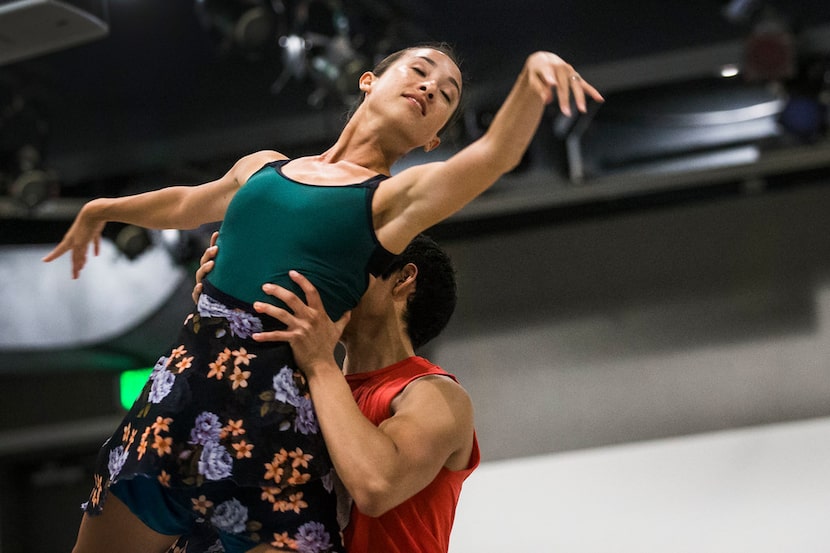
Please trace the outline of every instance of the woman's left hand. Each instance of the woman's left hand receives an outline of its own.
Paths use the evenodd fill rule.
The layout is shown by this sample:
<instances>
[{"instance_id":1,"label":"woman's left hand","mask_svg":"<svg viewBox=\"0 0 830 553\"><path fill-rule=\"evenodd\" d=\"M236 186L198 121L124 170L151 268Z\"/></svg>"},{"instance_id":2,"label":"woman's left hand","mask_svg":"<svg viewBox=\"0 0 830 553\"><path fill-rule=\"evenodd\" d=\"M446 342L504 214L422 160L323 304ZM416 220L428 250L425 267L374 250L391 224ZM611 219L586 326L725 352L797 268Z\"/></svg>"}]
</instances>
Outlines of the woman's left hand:
<instances>
[{"instance_id":1,"label":"woman's left hand","mask_svg":"<svg viewBox=\"0 0 830 553\"><path fill-rule=\"evenodd\" d=\"M546 103L551 103L556 98L563 114L571 117L571 95L578 110L583 113L587 111L586 98L589 97L598 102L604 102L604 99L597 89L582 78L572 65L566 62L559 56L551 52L539 51L528 57L525 66L534 89L536 89Z\"/></svg>"}]
</instances>

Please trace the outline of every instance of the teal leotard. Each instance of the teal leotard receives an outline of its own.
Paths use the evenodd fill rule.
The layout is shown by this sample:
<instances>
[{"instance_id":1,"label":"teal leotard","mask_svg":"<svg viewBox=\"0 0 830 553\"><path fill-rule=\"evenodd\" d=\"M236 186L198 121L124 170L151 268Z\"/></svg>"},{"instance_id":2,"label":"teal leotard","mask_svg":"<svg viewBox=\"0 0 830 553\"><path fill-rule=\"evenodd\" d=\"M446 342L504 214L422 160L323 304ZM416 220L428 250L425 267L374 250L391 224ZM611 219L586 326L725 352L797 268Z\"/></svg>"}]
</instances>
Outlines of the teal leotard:
<instances>
[{"instance_id":1,"label":"teal leotard","mask_svg":"<svg viewBox=\"0 0 830 553\"><path fill-rule=\"evenodd\" d=\"M301 183L285 176L281 169L288 159L267 164L252 176L237 192L228 207L218 240L219 249L215 267L208 277L210 283L223 292L250 304L255 301L280 302L262 291L263 283L276 283L304 297L300 289L288 276L289 270L296 270L308 278L318 290L331 319L337 320L343 313L356 305L368 285L368 274L378 274L394 256L380 245L373 229L371 203L376 188L385 177L380 175L363 182L344 186L325 186Z\"/></svg>"}]
</instances>

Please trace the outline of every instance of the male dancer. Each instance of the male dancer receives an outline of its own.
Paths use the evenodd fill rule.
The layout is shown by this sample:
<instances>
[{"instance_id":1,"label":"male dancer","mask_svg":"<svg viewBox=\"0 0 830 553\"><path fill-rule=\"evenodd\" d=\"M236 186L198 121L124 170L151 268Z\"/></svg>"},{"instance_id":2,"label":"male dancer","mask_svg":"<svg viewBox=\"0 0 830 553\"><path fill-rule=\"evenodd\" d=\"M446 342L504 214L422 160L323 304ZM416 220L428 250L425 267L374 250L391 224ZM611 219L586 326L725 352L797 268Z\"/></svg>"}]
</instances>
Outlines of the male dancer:
<instances>
[{"instance_id":1,"label":"male dancer","mask_svg":"<svg viewBox=\"0 0 830 553\"><path fill-rule=\"evenodd\" d=\"M302 276L294 272L292 279L305 291L306 302L280 286L266 284L262 290L282 300L294 313L262 302L254 305L258 311L284 321L287 329L254 335L258 341L290 341L297 363L306 373L317 415L332 461L354 504L344 537L348 553L404 552L411 553L446 553L461 485L479 463L479 451L474 431L472 402L463 388L445 371L414 354L414 350L441 332L448 321L456 302L454 272L447 256L432 240L419 235L380 278L373 278L359 305L337 322L330 321L314 287ZM193 537L183 537L173 550L203 553L213 544ZM292 551L298 544L283 536L273 536L272 546ZM211 269L215 246L206 252L197 282ZM342 370L335 360L334 351L338 339L347 347Z\"/></svg>"}]
</instances>

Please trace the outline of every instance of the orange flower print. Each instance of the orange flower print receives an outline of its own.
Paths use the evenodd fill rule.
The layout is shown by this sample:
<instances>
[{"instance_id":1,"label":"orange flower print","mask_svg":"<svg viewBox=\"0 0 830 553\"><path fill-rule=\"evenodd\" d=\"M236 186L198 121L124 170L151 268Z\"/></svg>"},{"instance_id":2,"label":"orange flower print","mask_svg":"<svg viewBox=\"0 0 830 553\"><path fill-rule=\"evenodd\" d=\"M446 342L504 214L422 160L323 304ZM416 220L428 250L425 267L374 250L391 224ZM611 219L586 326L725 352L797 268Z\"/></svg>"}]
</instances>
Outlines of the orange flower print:
<instances>
[{"instance_id":1,"label":"orange flower print","mask_svg":"<svg viewBox=\"0 0 830 553\"><path fill-rule=\"evenodd\" d=\"M274 538L270 545L276 548L285 549L296 550L297 546L296 541L289 537L287 531L280 534L274 533Z\"/></svg>"},{"instance_id":2,"label":"orange flower print","mask_svg":"<svg viewBox=\"0 0 830 553\"><path fill-rule=\"evenodd\" d=\"M283 468L279 466L279 463L265 463L265 467L266 469L264 477L267 480L272 479L278 484L281 480L284 472Z\"/></svg>"},{"instance_id":3,"label":"orange flower print","mask_svg":"<svg viewBox=\"0 0 830 553\"><path fill-rule=\"evenodd\" d=\"M203 515L207 514L207 510L213 507L213 502L209 500L203 495L198 498L191 498L193 505L193 510L198 512Z\"/></svg>"},{"instance_id":4,"label":"orange flower print","mask_svg":"<svg viewBox=\"0 0 830 553\"><path fill-rule=\"evenodd\" d=\"M246 431L243 427L243 419L235 420L229 420L227 426L223 429L227 432L230 432L234 436L238 436L246 433Z\"/></svg>"},{"instance_id":5,"label":"orange flower print","mask_svg":"<svg viewBox=\"0 0 830 553\"><path fill-rule=\"evenodd\" d=\"M262 491L261 498L262 501L267 501L271 503L275 503L277 497L282 491L282 489L278 487L261 487Z\"/></svg>"},{"instance_id":6,"label":"orange flower print","mask_svg":"<svg viewBox=\"0 0 830 553\"><path fill-rule=\"evenodd\" d=\"M239 367L235 367L233 373L228 377L232 382L232 389L235 390L240 387L245 388L248 384L247 379L250 377L251 373L250 371L241 371Z\"/></svg>"},{"instance_id":7,"label":"orange flower print","mask_svg":"<svg viewBox=\"0 0 830 553\"><path fill-rule=\"evenodd\" d=\"M292 459L292 467L295 468L299 466L306 468L308 468L308 462L313 459L313 455L305 454L300 448L296 448L296 449L288 454Z\"/></svg>"},{"instance_id":8,"label":"orange flower print","mask_svg":"<svg viewBox=\"0 0 830 553\"><path fill-rule=\"evenodd\" d=\"M241 442L232 444L233 448L237 451L236 455L237 459L249 458L253 457L251 451L253 451L254 445L246 443L244 439Z\"/></svg>"},{"instance_id":9,"label":"orange flower print","mask_svg":"<svg viewBox=\"0 0 830 553\"><path fill-rule=\"evenodd\" d=\"M220 381L223 377L227 367L222 363L221 364L218 360L209 364L210 370L207 376L209 378L215 378Z\"/></svg>"},{"instance_id":10,"label":"orange flower print","mask_svg":"<svg viewBox=\"0 0 830 553\"><path fill-rule=\"evenodd\" d=\"M171 359L179 357L184 356L187 352L183 345L181 345L172 350L170 357Z\"/></svg>"},{"instance_id":11,"label":"orange flower print","mask_svg":"<svg viewBox=\"0 0 830 553\"><path fill-rule=\"evenodd\" d=\"M93 507L99 504L102 491L103 487L103 481L101 476L96 474L94 477L94 487L91 496L90 501Z\"/></svg>"},{"instance_id":12,"label":"orange flower print","mask_svg":"<svg viewBox=\"0 0 830 553\"><path fill-rule=\"evenodd\" d=\"M288 483L294 485L299 485L307 483L311 478L310 474L306 474L302 473L295 469L294 469L291 476L288 480Z\"/></svg>"},{"instance_id":13,"label":"orange flower print","mask_svg":"<svg viewBox=\"0 0 830 553\"><path fill-rule=\"evenodd\" d=\"M148 444L145 438L143 437L139 444L138 448L137 449L137 460L141 460L146 453L147 446Z\"/></svg>"},{"instance_id":14,"label":"orange flower print","mask_svg":"<svg viewBox=\"0 0 830 553\"><path fill-rule=\"evenodd\" d=\"M241 364L248 365L250 364L250 360L258 357L254 354L249 354L244 347L238 350L234 350L231 354L235 357L234 361L234 365L237 366Z\"/></svg>"},{"instance_id":15,"label":"orange flower print","mask_svg":"<svg viewBox=\"0 0 830 553\"><path fill-rule=\"evenodd\" d=\"M152 446L157 452L160 457L164 455L172 452L172 437L163 437L159 435L155 435L155 440Z\"/></svg>"},{"instance_id":16,"label":"orange flower print","mask_svg":"<svg viewBox=\"0 0 830 553\"><path fill-rule=\"evenodd\" d=\"M162 470L158 477L157 477L160 484L165 487L170 487L171 477L171 475L164 470Z\"/></svg>"},{"instance_id":17,"label":"orange flower print","mask_svg":"<svg viewBox=\"0 0 830 553\"><path fill-rule=\"evenodd\" d=\"M137 434L137 429L133 429L130 433L129 439L125 449L129 449L132 445L134 442L135 438Z\"/></svg>"},{"instance_id":18,"label":"orange flower print","mask_svg":"<svg viewBox=\"0 0 830 553\"><path fill-rule=\"evenodd\" d=\"M288 458L288 454L284 448L280 448L282 449L278 452L274 454L273 463L276 464L281 464L285 462Z\"/></svg>"},{"instance_id":19,"label":"orange flower print","mask_svg":"<svg viewBox=\"0 0 830 553\"><path fill-rule=\"evenodd\" d=\"M188 356L190 357L185 357L180 360L176 365L177 369L178 369L178 373L182 373L185 370L191 367L194 356Z\"/></svg>"},{"instance_id":20,"label":"orange flower print","mask_svg":"<svg viewBox=\"0 0 830 553\"><path fill-rule=\"evenodd\" d=\"M131 429L131 423L129 423L124 427L122 437L122 443L126 443L128 440Z\"/></svg>"},{"instance_id":21,"label":"orange flower print","mask_svg":"<svg viewBox=\"0 0 830 553\"><path fill-rule=\"evenodd\" d=\"M138 454L137 459L139 460L145 455L148 445L147 439L151 431L151 427L147 426L145 429L140 439L139 445L137 449Z\"/></svg>"},{"instance_id":22,"label":"orange flower print","mask_svg":"<svg viewBox=\"0 0 830 553\"><path fill-rule=\"evenodd\" d=\"M282 512L293 511L299 515L300 511L309 506L306 502L302 500L303 492L298 492L298 493L290 495L288 501L282 500L274 504L274 511L278 510Z\"/></svg>"},{"instance_id":23,"label":"orange flower print","mask_svg":"<svg viewBox=\"0 0 830 553\"><path fill-rule=\"evenodd\" d=\"M163 432L169 432L169 424L174 420L169 417L165 417L157 416L156 420L152 425L153 434L157 435Z\"/></svg>"}]
</instances>

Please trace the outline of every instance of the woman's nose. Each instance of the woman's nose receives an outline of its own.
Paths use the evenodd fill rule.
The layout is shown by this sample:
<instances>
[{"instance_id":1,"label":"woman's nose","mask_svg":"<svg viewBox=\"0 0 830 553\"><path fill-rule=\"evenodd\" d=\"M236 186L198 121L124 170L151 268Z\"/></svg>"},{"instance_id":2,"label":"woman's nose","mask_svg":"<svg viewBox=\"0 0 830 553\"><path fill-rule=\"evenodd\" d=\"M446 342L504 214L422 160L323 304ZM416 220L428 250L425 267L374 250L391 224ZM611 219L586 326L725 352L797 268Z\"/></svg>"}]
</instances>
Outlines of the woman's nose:
<instances>
[{"instance_id":1,"label":"woman's nose","mask_svg":"<svg viewBox=\"0 0 830 553\"><path fill-rule=\"evenodd\" d=\"M421 90L427 93L427 96L431 99L434 97L435 85L434 81L430 81L422 84L420 87Z\"/></svg>"}]
</instances>

